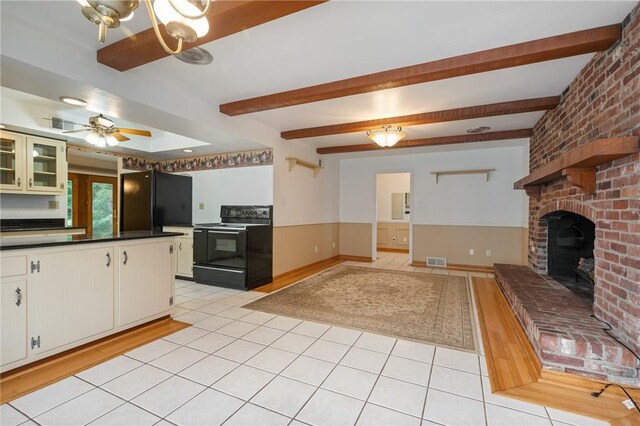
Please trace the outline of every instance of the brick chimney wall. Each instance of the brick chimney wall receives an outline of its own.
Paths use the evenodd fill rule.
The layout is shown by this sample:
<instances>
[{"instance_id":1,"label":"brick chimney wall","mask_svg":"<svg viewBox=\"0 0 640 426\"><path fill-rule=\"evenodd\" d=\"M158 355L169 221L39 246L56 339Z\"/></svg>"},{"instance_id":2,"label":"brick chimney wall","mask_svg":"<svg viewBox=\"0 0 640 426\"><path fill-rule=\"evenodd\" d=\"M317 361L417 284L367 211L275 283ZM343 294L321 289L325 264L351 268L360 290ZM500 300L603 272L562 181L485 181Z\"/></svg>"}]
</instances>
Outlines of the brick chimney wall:
<instances>
[{"instance_id":1,"label":"brick chimney wall","mask_svg":"<svg viewBox=\"0 0 640 426\"><path fill-rule=\"evenodd\" d=\"M540 220L545 214L558 210L570 211L587 217L596 224L596 239L594 252L596 267L594 313L612 324L615 334L640 353L640 155L635 154L598 167L596 176L597 188L595 194L582 194L579 190L562 179L544 186L541 201L529 198L529 265L538 272L546 273L547 228L544 220ZM570 150L595 139L619 136L640 136L640 2L623 22L622 36L618 43L605 52L597 53L565 91L559 106L545 114L535 126L530 142L530 171L532 172Z\"/></svg>"}]
</instances>

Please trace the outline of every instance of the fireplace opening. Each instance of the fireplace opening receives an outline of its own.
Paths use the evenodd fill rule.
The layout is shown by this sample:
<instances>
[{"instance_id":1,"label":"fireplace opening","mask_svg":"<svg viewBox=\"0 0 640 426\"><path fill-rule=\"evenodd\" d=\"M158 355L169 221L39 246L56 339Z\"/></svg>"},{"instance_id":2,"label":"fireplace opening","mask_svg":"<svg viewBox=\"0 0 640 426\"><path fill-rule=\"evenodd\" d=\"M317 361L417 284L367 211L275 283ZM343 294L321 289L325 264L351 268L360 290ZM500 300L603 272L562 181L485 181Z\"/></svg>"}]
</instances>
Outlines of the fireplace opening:
<instances>
[{"instance_id":1,"label":"fireplace opening","mask_svg":"<svg viewBox=\"0 0 640 426\"><path fill-rule=\"evenodd\" d=\"M563 211L556 211L545 216L548 222L547 267L547 274L579 296L588 300L592 305L594 298L594 271L595 267L594 258L595 224L585 217L574 213Z\"/></svg>"}]
</instances>

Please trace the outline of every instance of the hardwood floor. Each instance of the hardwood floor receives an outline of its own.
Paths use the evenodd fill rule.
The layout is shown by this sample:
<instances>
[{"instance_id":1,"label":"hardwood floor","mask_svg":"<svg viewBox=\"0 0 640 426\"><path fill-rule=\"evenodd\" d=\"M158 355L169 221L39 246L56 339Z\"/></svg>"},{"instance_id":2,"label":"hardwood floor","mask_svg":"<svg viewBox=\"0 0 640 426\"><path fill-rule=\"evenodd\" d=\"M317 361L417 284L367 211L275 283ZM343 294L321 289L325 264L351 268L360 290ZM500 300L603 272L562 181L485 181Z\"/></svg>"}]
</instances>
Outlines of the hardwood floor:
<instances>
[{"instance_id":1,"label":"hardwood floor","mask_svg":"<svg viewBox=\"0 0 640 426\"><path fill-rule=\"evenodd\" d=\"M492 392L501 395L608 421L615 425L623 426L640 425L640 416L624 407L622 402L627 397L618 389L613 387L596 399L590 393L601 389L605 383L570 374L543 370L532 348L497 284L493 279L473 277L473 285ZM635 399L640 398L640 389L630 389Z\"/></svg>"},{"instance_id":2,"label":"hardwood floor","mask_svg":"<svg viewBox=\"0 0 640 426\"><path fill-rule=\"evenodd\" d=\"M37 362L2 374L0 381L0 404L6 403L96 365L150 342L161 338L190 326L189 324L173 320L168 317L143 325L53 356Z\"/></svg>"}]
</instances>

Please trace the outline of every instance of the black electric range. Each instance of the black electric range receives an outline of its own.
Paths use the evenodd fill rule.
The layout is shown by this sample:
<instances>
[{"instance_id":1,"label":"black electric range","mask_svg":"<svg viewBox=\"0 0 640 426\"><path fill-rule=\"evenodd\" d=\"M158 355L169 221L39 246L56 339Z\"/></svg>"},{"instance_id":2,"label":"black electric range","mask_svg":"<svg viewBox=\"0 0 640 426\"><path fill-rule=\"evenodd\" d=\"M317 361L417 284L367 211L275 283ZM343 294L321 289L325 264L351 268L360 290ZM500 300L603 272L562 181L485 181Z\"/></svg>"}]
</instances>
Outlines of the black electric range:
<instances>
[{"instance_id":1,"label":"black electric range","mask_svg":"<svg viewBox=\"0 0 640 426\"><path fill-rule=\"evenodd\" d=\"M214 223L196 224L193 231L194 241L194 258L193 279L199 283L247 290L272 282L273 225L272 220L272 206L221 206L221 223Z\"/></svg>"}]
</instances>

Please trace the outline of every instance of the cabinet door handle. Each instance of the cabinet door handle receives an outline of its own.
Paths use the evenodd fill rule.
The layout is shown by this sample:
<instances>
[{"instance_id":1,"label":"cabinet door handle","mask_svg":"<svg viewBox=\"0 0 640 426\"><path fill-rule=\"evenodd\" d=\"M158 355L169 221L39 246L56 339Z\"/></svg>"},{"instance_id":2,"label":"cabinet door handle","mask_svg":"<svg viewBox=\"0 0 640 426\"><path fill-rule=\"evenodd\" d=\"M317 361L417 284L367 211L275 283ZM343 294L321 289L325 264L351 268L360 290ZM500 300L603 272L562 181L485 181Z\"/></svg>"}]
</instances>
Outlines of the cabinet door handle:
<instances>
[{"instance_id":1,"label":"cabinet door handle","mask_svg":"<svg viewBox=\"0 0 640 426\"><path fill-rule=\"evenodd\" d=\"M179 249L181 252L182 248L182 245L180 241L179 245Z\"/></svg>"},{"instance_id":2,"label":"cabinet door handle","mask_svg":"<svg viewBox=\"0 0 640 426\"><path fill-rule=\"evenodd\" d=\"M111 263L111 255L108 251L106 254L107 260L106 266L107 268L110 267Z\"/></svg>"},{"instance_id":3,"label":"cabinet door handle","mask_svg":"<svg viewBox=\"0 0 640 426\"><path fill-rule=\"evenodd\" d=\"M128 256L126 251L123 251L124 260L123 261L123 265L126 265L128 261Z\"/></svg>"},{"instance_id":4,"label":"cabinet door handle","mask_svg":"<svg viewBox=\"0 0 640 426\"><path fill-rule=\"evenodd\" d=\"M20 188L21 186L21 179L19 176L17 179L17 187Z\"/></svg>"},{"instance_id":5,"label":"cabinet door handle","mask_svg":"<svg viewBox=\"0 0 640 426\"><path fill-rule=\"evenodd\" d=\"M64 183L60 183L60 189L64 189Z\"/></svg>"},{"instance_id":6,"label":"cabinet door handle","mask_svg":"<svg viewBox=\"0 0 640 426\"><path fill-rule=\"evenodd\" d=\"M17 296L16 306L20 306L22 302L22 293L20 288L18 286L15 291L15 292Z\"/></svg>"},{"instance_id":7,"label":"cabinet door handle","mask_svg":"<svg viewBox=\"0 0 640 426\"><path fill-rule=\"evenodd\" d=\"M33 185L32 177L31 179L30 177L28 183L29 187L32 187Z\"/></svg>"}]
</instances>

